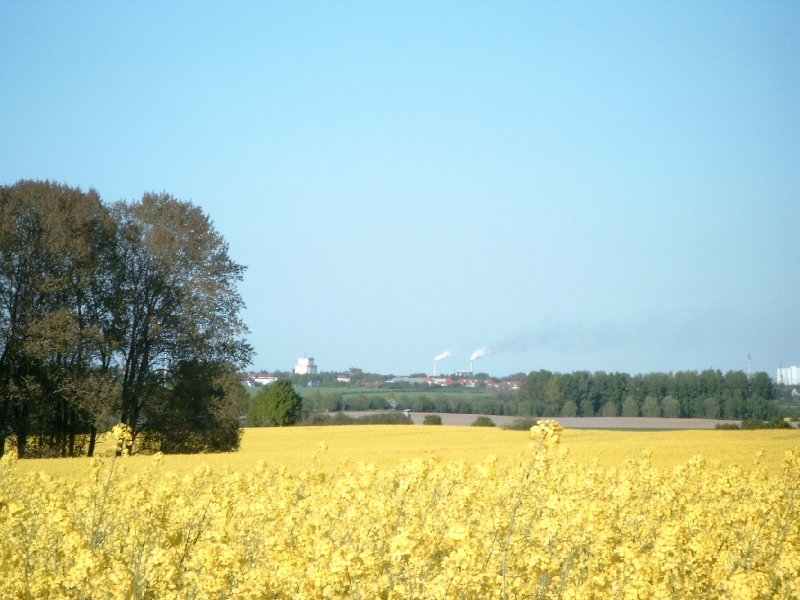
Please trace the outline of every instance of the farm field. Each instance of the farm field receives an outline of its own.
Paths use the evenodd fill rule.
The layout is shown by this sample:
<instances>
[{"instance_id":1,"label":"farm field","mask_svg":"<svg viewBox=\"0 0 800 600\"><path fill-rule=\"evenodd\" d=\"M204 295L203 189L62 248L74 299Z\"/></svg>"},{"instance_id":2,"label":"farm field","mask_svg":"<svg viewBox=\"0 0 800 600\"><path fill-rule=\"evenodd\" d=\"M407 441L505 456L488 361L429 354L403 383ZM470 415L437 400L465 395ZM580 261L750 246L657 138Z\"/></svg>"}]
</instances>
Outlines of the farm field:
<instances>
[{"instance_id":1,"label":"farm field","mask_svg":"<svg viewBox=\"0 0 800 600\"><path fill-rule=\"evenodd\" d=\"M544 422L527 432L472 427L396 426L341 426L246 430L240 453L221 455L3 461L0 465L0 535L6 542L0 550L0 600L7 598L537 598L800 598L800 433L796 430L726 431L620 431L563 429L553 422Z\"/></svg>"},{"instance_id":2,"label":"farm field","mask_svg":"<svg viewBox=\"0 0 800 600\"><path fill-rule=\"evenodd\" d=\"M163 469L179 472L190 472L202 463L215 470L224 467L240 470L251 470L259 461L297 471L315 463L322 469L333 469L342 462L375 464L382 467L393 467L405 461L420 457L436 457L444 462L456 460L478 462L491 455L501 458L512 458L523 452L528 432L479 427L447 426L348 425L344 426L269 428L245 428L240 451L234 453L191 455L168 455L163 457ZM762 430L740 431L698 430L629 431L623 430L565 428L561 445L574 460L588 464L595 460L602 466L620 466L625 460L640 458L645 451L650 451L652 464L669 469L699 454L707 459L718 460L725 466L736 464L747 466L752 463L758 451L763 453L760 461L777 470L787 449L800 450L800 430ZM55 476L81 479L89 472L90 460L69 458L19 461L17 469L22 472L45 472ZM127 472L135 473L151 464L152 457L133 455L120 462ZM111 447L101 445L97 455L111 456ZM328 450L320 455L318 445L326 442ZM461 417L464 422L474 420L474 415Z\"/></svg>"},{"instance_id":3,"label":"farm field","mask_svg":"<svg viewBox=\"0 0 800 600\"><path fill-rule=\"evenodd\" d=\"M573 429L606 429L675 430L698 429L715 429L717 424L731 423L736 421L717 419L693 418L660 418L638 417L537 417L534 419L554 418L566 428ZM441 418L443 425L454 425L467 426L472 424L480 414L473 413L419 412L413 411L409 415L414 424L422 424L426 415L435 414ZM487 415L498 427L507 426L520 418L534 418L509 415ZM376 414L382 411L343 411L344 414L354 417Z\"/></svg>"}]
</instances>

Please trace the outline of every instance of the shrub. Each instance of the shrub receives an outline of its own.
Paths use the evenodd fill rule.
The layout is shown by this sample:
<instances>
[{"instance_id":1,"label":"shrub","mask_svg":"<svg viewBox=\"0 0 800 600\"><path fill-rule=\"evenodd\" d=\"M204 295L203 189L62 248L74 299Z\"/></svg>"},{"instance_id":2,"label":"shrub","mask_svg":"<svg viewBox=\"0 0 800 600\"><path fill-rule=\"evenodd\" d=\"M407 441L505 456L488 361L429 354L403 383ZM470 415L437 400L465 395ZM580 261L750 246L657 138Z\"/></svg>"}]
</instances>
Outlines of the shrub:
<instances>
[{"instance_id":1,"label":"shrub","mask_svg":"<svg viewBox=\"0 0 800 600\"><path fill-rule=\"evenodd\" d=\"M715 429L726 430L744 430L767 429L787 429L791 428L791 424L784 419L777 417L767 421L756 419L748 419L744 420L739 424L733 423L717 424Z\"/></svg>"},{"instance_id":2,"label":"shrub","mask_svg":"<svg viewBox=\"0 0 800 600\"><path fill-rule=\"evenodd\" d=\"M525 431L529 430L536 425L538 420L534 417L516 417L511 423L504 426L503 428L509 430L516 430Z\"/></svg>"},{"instance_id":3,"label":"shrub","mask_svg":"<svg viewBox=\"0 0 800 600\"><path fill-rule=\"evenodd\" d=\"M423 421L423 425L442 425L442 420L440 415L434 414L429 414L424 417Z\"/></svg>"},{"instance_id":4,"label":"shrub","mask_svg":"<svg viewBox=\"0 0 800 600\"><path fill-rule=\"evenodd\" d=\"M321 426L332 425L359 425L382 424L413 424L412 420L401 412L389 412L366 415L359 417L352 417L341 412L338 412L332 415L324 413L310 413L303 423L310 425Z\"/></svg>"},{"instance_id":5,"label":"shrub","mask_svg":"<svg viewBox=\"0 0 800 600\"><path fill-rule=\"evenodd\" d=\"M494 427L495 423L487 416L478 416L471 426L486 427Z\"/></svg>"},{"instance_id":6,"label":"shrub","mask_svg":"<svg viewBox=\"0 0 800 600\"><path fill-rule=\"evenodd\" d=\"M358 417L355 421L356 424L412 424L413 422L409 416L407 416L401 412L388 412L384 413L379 413Z\"/></svg>"},{"instance_id":7,"label":"shrub","mask_svg":"<svg viewBox=\"0 0 800 600\"><path fill-rule=\"evenodd\" d=\"M344 425L353 423L354 419L341 412L337 412L332 415L327 413L310 413L304 420L304 424L317 426L336 425Z\"/></svg>"},{"instance_id":8,"label":"shrub","mask_svg":"<svg viewBox=\"0 0 800 600\"><path fill-rule=\"evenodd\" d=\"M779 429L790 428L790 424L785 422L782 418L777 417L768 421L764 421L756 419L750 419L742 421L741 428L744 429Z\"/></svg>"}]
</instances>

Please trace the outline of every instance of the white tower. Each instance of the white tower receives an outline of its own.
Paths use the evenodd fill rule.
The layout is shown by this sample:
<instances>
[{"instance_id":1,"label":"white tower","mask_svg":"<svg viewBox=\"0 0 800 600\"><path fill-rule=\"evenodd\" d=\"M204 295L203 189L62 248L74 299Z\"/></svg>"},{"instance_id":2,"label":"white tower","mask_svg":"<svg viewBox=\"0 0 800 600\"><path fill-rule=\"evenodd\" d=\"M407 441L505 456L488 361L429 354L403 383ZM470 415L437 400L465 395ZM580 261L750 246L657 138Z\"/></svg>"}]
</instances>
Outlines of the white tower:
<instances>
[{"instance_id":1,"label":"white tower","mask_svg":"<svg viewBox=\"0 0 800 600\"><path fill-rule=\"evenodd\" d=\"M314 358L304 356L299 358L297 363L294 368L295 374L305 375L306 374L317 374L317 367L314 363Z\"/></svg>"}]
</instances>

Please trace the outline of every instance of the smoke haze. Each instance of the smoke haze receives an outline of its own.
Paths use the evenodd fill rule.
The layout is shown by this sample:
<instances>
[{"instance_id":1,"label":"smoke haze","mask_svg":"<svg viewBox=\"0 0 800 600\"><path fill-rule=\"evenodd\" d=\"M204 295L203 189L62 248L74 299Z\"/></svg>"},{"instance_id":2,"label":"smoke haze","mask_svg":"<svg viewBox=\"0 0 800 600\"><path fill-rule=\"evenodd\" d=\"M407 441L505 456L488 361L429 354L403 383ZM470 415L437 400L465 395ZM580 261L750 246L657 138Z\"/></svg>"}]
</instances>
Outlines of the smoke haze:
<instances>
[{"instance_id":1,"label":"smoke haze","mask_svg":"<svg viewBox=\"0 0 800 600\"><path fill-rule=\"evenodd\" d=\"M472 353L470 357L471 361L477 360L490 354L489 347L483 346Z\"/></svg>"}]
</instances>

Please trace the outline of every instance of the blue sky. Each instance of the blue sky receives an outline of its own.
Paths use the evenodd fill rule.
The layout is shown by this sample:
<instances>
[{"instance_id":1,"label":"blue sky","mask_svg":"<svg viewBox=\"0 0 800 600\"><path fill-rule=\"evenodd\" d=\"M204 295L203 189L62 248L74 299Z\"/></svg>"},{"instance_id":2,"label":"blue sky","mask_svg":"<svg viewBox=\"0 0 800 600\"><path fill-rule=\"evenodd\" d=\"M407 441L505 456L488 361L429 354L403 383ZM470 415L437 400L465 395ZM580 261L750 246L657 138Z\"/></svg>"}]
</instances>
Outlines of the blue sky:
<instances>
[{"instance_id":1,"label":"blue sky","mask_svg":"<svg viewBox=\"0 0 800 600\"><path fill-rule=\"evenodd\" d=\"M455 354L437 365L439 372L467 369L472 351L489 348L475 368L498 376L541 369L639 372L747 368L768 372L800 361L800 4L793 2L112 2L9 2L0 5L0 185L25 179L48 179L99 191L107 202L138 199L145 191L165 191L203 207L228 242L233 259L249 267L241 288L258 369L290 369L299 355L313 356L323 371L357 368L386 373L432 372L434 357L447 350Z\"/></svg>"}]
</instances>

